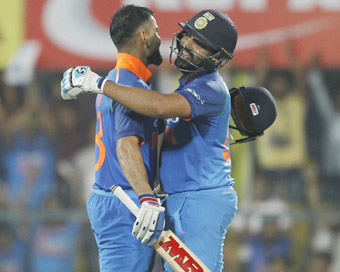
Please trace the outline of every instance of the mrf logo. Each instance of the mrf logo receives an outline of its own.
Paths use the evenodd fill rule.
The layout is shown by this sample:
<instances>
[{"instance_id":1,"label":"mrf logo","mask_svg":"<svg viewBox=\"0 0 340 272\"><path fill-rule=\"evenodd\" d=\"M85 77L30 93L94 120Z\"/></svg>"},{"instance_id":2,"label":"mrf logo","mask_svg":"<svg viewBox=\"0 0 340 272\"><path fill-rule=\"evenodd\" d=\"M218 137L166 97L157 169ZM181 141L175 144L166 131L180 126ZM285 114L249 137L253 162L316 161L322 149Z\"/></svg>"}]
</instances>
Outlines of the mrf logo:
<instances>
[{"instance_id":1,"label":"mrf logo","mask_svg":"<svg viewBox=\"0 0 340 272\"><path fill-rule=\"evenodd\" d=\"M183 270L183 271L190 272L204 272L203 268L198 264L190 254L185 249L180 247L178 242L171 236L168 237L169 240L164 242L162 241L159 242L160 245L173 259Z\"/></svg>"},{"instance_id":2,"label":"mrf logo","mask_svg":"<svg viewBox=\"0 0 340 272\"><path fill-rule=\"evenodd\" d=\"M259 114L259 112L256 104L254 103L252 103L248 106L250 106L253 116L255 116Z\"/></svg>"}]
</instances>

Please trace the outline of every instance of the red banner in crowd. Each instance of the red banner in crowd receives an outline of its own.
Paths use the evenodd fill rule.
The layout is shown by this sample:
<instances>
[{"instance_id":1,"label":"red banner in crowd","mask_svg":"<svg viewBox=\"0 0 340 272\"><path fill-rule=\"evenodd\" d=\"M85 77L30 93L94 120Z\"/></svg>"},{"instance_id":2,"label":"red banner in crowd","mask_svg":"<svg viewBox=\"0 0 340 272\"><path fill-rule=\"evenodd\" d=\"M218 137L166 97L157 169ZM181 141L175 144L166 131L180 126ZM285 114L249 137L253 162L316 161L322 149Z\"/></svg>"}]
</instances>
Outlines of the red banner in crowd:
<instances>
[{"instance_id":1,"label":"red banner in crowd","mask_svg":"<svg viewBox=\"0 0 340 272\"><path fill-rule=\"evenodd\" d=\"M202 9L217 9L227 13L235 23L238 29L239 37L232 64L238 67L253 67L257 57L259 48L268 45L273 64L277 66L282 66L286 65L282 45L287 38L293 40L296 54L304 62L308 62L311 55L315 53L320 54L323 64L328 67L340 67L340 1L332 0L230 0L140 0L136 1L118 0L26 0L26 39L34 39L39 41L41 45L41 52L38 62L38 68L64 69L76 65L90 65L97 69L108 69L114 65L116 50L110 38L109 31L109 25L112 14L123 4L134 3L151 8L158 23L162 40L161 51L164 57L168 56L172 33L179 30L178 22L183 22Z\"/></svg>"}]
</instances>

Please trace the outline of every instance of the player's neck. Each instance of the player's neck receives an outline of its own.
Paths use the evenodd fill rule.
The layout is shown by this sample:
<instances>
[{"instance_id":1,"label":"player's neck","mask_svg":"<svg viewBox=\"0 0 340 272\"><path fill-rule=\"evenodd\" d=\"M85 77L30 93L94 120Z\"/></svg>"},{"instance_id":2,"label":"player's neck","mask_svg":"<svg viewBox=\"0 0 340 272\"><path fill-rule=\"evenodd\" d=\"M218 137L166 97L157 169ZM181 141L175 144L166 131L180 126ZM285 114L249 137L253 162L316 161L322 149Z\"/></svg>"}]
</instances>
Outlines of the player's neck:
<instances>
[{"instance_id":1,"label":"player's neck","mask_svg":"<svg viewBox=\"0 0 340 272\"><path fill-rule=\"evenodd\" d=\"M137 47L133 48L129 47L124 47L126 48L122 48L118 51L121 53L126 53L134 56L142 61L145 65L146 66L148 66L147 58L146 57L144 51L138 49Z\"/></svg>"},{"instance_id":2,"label":"player's neck","mask_svg":"<svg viewBox=\"0 0 340 272\"><path fill-rule=\"evenodd\" d=\"M197 72L183 72L182 81L185 82L192 78L197 76L197 75L201 73Z\"/></svg>"}]
</instances>

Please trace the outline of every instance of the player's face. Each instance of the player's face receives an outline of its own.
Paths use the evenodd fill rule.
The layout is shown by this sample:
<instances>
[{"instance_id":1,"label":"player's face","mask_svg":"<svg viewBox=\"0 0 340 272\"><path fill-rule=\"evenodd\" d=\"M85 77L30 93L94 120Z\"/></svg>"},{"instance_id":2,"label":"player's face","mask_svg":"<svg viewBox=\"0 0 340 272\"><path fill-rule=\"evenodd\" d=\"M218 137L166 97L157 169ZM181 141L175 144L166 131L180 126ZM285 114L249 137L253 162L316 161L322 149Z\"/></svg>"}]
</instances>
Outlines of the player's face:
<instances>
[{"instance_id":1,"label":"player's face","mask_svg":"<svg viewBox=\"0 0 340 272\"><path fill-rule=\"evenodd\" d=\"M194 64L199 66L204 60L204 57L207 57L212 55L212 53L207 49L201 46L194 38L190 36L186 33L184 33L184 34L180 41L180 46L179 50L180 54L178 56L176 60L176 66L183 69L188 69L189 71L192 66L190 62Z\"/></svg>"},{"instance_id":2,"label":"player's face","mask_svg":"<svg viewBox=\"0 0 340 272\"><path fill-rule=\"evenodd\" d=\"M147 50L147 54L146 59L147 57L148 64L160 65L161 64L163 59L161 55L160 50L161 39L159 35L159 28L155 19L152 15L151 17L150 22L148 29L149 38L149 42Z\"/></svg>"}]
</instances>

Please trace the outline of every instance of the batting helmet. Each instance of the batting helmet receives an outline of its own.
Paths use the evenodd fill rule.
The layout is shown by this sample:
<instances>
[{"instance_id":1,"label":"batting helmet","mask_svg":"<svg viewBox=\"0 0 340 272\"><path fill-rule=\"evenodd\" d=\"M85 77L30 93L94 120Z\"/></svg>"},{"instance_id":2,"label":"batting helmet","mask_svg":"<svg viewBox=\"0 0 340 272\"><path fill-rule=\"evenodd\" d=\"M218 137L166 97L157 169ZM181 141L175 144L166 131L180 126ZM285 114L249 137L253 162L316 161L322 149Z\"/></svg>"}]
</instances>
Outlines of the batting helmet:
<instances>
[{"instance_id":1,"label":"batting helmet","mask_svg":"<svg viewBox=\"0 0 340 272\"><path fill-rule=\"evenodd\" d=\"M185 32L186 33L193 37L200 45L211 50L214 54L208 57L205 57L203 63L197 64L189 63L194 67L184 72L197 72L199 71L210 72L217 68L221 67L233 57L233 53L235 49L237 41L237 30L235 25L228 15L216 10L202 10L184 23L179 23L179 25L183 30L175 35L174 33L173 43L171 47L170 60L171 62L171 55L175 50L177 55L180 53L180 40ZM174 40L176 40L176 47L174 47ZM178 66L179 70L181 70Z\"/></svg>"},{"instance_id":2,"label":"batting helmet","mask_svg":"<svg viewBox=\"0 0 340 272\"><path fill-rule=\"evenodd\" d=\"M276 104L274 98L268 90L262 87L255 86L246 87L243 86L230 89L231 99L231 115L236 126L230 126L231 128L236 129L244 136L248 137L234 141L237 143L241 143L253 140L257 137L263 135L264 131L272 125L276 118L277 114Z\"/></svg>"}]
</instances>

